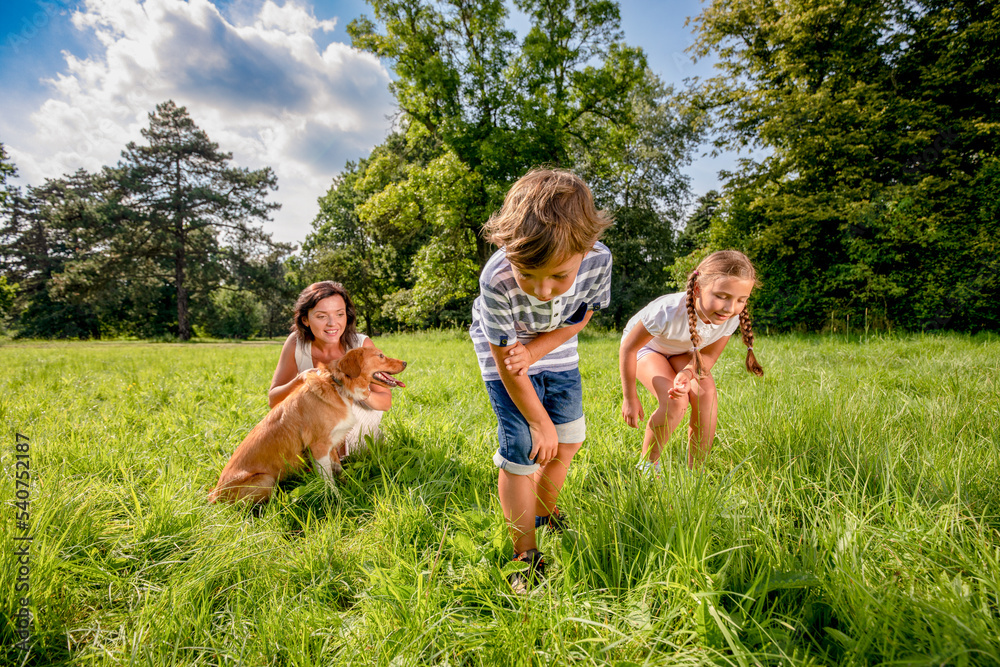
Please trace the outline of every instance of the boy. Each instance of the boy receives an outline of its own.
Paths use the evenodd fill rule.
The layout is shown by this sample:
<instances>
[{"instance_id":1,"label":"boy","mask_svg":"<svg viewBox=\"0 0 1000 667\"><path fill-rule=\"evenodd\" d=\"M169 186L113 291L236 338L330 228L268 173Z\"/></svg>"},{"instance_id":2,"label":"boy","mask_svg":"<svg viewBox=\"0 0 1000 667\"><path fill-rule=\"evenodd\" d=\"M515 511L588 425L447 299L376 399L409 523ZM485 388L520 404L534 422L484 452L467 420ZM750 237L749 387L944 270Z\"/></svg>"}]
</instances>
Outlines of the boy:
<instances>
[{"instance_id":1,"label":"boy","mask_svg":"<svg viewBox=\"0 0 1000 667\"><path fill-rule=\"evenodd\" d=\"M534 575L542 575L545 561L537 548L535 528L543 524L559 530L556 502L570 463L585 438L581 380L578 367L577 334L590 321L593 312L610 304L611 254L597 239L612 222L595 208L591 192L579 177L562 170L533 170L517 181L508 193L501 209L484 226L488 239L500 248L485 265L480 277L480 295L474 302L470 332L492 407L497 415L499 447L493 459L499 470L498 491L514 544L515 560L529 563L529 571L512 574L511 583L516 592L523 592Z\"/></svg>"}]
</instances>

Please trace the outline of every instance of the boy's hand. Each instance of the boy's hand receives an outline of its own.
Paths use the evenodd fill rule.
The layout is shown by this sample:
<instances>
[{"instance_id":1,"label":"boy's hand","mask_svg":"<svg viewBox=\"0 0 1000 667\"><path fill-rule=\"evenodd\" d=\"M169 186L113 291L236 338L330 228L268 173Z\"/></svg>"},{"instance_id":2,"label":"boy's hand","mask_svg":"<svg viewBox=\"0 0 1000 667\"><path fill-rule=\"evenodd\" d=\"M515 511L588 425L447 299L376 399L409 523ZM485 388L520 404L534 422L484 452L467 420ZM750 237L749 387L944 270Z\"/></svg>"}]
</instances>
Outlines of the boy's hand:
<instances>
[{"instance_id":1,"label":"boy's hand","mask_svg":"<svg viewBox=\"0 0 1000 667\"><path fill-rule=\"evenodd\" d=\"M523 375L534 361L531 354L530 350L518 341L514 345L507 349L504 361L506 369L514 375Z\"/></svg>"},{"instance_id":2,"label":"boy's hand","mask_svg":"<svg viewBox=\"0 0 1000 667\"><path fill-rule=\"evenodd\" d=\"M644 419L644 413L641 402L636 394L633 396L626 396L623 401L622 414L624 421L631 427L636 428L640 422Z\"/></svg>"},{"instance_id":3,"label":"boy's hand","mask_svg":"<svg viewBox=\"0 0 1000 667\"><path fill-rule=\"evenodd\" d=\"M693 372L685 368L675 376L674 384L668 391L668 397L671 399L679 399L685 397L690 392L691 386L691 382L694 378Z\"/></svg>"},{"instance_id":4,"label":"boy's hand","mask_svg":"<svg viewBox=\"0 0 1000 667\"><path fill-rule=\"evenodd\" d=\"M546 423L534 425L529 423L529 429L531 434L533 446L528 458L540 465L544 465L554 458L558 452L558 437L555 428L551 420L546 420Z\"/></svg>"}]
</instances>

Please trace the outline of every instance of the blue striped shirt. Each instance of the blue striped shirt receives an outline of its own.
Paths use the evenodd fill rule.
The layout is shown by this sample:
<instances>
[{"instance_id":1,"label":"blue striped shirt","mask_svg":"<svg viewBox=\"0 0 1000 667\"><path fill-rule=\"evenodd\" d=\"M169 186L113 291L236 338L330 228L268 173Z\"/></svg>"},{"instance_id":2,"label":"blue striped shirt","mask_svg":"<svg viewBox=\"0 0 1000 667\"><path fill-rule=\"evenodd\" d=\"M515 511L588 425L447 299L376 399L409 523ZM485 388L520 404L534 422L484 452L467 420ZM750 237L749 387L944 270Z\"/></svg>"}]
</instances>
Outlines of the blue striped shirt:
<instances>
[{"instance_id":1,"label":"blue striped shirt","mask_svg":"<svg viewBox=\"0 0 1000 667\"><path fill-rule=\"evenodd\" d=\"M589 310L597 310L609 307L612 259L610 250L599 241L584 257L572 286L564 293L546 302L541 301L527 294L517 285L511 265L502 248L493 255L482 270L480 277L480 296L474 301L470 331L483 378L488 381L501 379L490 349L490 343L500 347L506 347L518 341L525 345L539 334L579 323ZM533 364L527 371L529 376L544 371L567 371L578 367L577 336L573 337Z\"/></svg>"}]
</instances>

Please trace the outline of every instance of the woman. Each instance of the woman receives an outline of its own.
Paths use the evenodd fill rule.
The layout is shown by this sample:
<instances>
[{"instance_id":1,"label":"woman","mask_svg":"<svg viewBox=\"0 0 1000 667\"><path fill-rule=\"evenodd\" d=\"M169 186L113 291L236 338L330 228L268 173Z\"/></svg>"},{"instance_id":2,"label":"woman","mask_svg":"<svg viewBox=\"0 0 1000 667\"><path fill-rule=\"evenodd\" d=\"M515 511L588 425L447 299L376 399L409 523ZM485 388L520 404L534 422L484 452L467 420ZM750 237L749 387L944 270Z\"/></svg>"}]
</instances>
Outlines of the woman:
<instances>
[{"instance_id":1,"label":"woman","mask_svg":"<svg viewBox=\"0 0 1000 667\"><path fill-rule=\"evenodd\" d=\"M295 305L291 333L283 345L269 392L269 405L272 409L301 384L304 374L320 364L329 365L338 360L351 349L361 346L374 347L370 337L356 332L356 312L348 294L340 283L329 281L313 283L301 293ZM352 406L358 422L347 437L339 452L341 458L363 447L365 435L375 439L381 436L379 425L383 415L391 406L391 389L372 384L370 397L366 402Z\"/></svg>"}]
</instances>

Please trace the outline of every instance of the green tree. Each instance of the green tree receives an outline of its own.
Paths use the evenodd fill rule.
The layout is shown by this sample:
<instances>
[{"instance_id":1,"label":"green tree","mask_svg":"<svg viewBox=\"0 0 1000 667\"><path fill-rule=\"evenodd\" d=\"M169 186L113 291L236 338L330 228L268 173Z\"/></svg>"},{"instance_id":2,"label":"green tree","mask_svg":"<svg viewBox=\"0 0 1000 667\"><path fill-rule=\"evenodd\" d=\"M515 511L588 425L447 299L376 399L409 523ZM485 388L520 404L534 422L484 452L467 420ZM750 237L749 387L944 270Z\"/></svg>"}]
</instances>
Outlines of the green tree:
<instances>
[{"instance_id":1,"label":"green tree","mask_svg":"<svg viewBox=\"0 0 1000 667\"><path fill-rule=\"evenodd\" d=\"M703 87L703 104L716 114L719 147L760 150L767 157L745 160L729 182L728 200L712 229L712 238L748 250L765 278L761 310L776 325L818 328L831 317L873 311L887 323L908 328L995 328L1000 318L974 305L996 300L998 284L989 278L1000 269L997 256L983 250L996 247L1000 226L983 194L991 189L986 171L1000 148L998 97L1000 74L1000 15L994 3L931 0L854 3L811 0L779 3L768 0L724 0L708 6L698 19L697 56L716 53L724 73Z\"/></svg>"},{"instance_id":2,"label":"green tree","mask_svg":"<svg viewBox=\"0 0 1000 667\"><path fill-rule=\"evenodd\" d=\"M108 318L117 319L121 304L114 299L85 299L73 289L66 289L66 269L75 262L85 263L94 256L109 249L98 242L108 221L103 214L109 191L107 182L81 169L70 177L51 179L39 187L29 186L24 193L13 191L5 207L4 225L0 231L2 247L3 274L20 286L15 310L19 312L13 328L20 337L100 337L102 327L109 324Z\"/></svg>"},{"instance_id":3,"label":"green tree","mask_svg":"<svg viewBox=\"0 0 1000 667\"><path fill-rule=\"evenodd\" d=\"M133 256L146 258L156 265L157 275L170 284L176 299L177 334L182 341L191 337L189 298L193 284L205 298L223 276L220 268L222 240L246 255L246 249L267 249L271 244L270 237L254 222L263 221L280 205L266 200L268 191L276 189L276 180L270 168L253 171L229 166L232 153L223 153L193 121L185 108L167 100L149 114L150 126L142 130L147 146L129 142L122 154L123 159L113 171L121 197L121 211L135 235L142 238Z\"/></svg>"},{"instance_id":4,"label":"green tree","mask_svg":"<svg viewBox=\"0 0 1000 667\"><path fill-rule=\"evenodd\" d=\"M689 180L680 169L690 162L692 149L700 137L702 115L680 103L672 88L664 86L652 72L647 71L645 78L634 88L629 97L632 119L631 123L612 123L597 115L587 117L588 136L600 136L599 151L575 141L571 143L577 170L590 186L599 205L612 213L615 222L603 239L614 254L611 307L597 316L599 322L621 329L629 317L667 289L667 276L663 269L672 263L675 255L675 229L682 217L689 194Z\"/></svg>"},{"instance_id":5,"label":"green tree","mask_svg":"<svg viewBox=\"0 0 1000 667\"><path fill-rule=\"evenodd\" d=\"M688 219L682 232L677 237L677 253L681 256L688 255L707 245L710 226L715 213L719 206L721 197L717 190L713 189L697 199L694 211Z\"/></svg>"},{"instance_id":6,"label":"green tree","mask_svg":"<svg viewBox=\"0 0 1000 667\"><path fill-rule=\"evenodd\" d=\"M13 309L16 297L18 285L9 283L6 276L0 275L0 324L7 319Z\"/></svg>"},{"instance_id":7,"label":"green tree","mask_svg":"<svg viewBox=\"0 0 1000 667\"><path fill-rule=\"evenodd\" d=\"M301 288L289 278L289 264L293 247L285 244L274 244L269 251L258 253L243 265L243 287L252 293L260 303L263 310L262 322L260 334L266 337L284 336L289 330L294 302Z\"/></svg>"},{"instance_id":8,"label":"green tree","mask_svg":"<svg viewBox=\"0 0 1000 667\"><path fill-rule=\"evenodd\" d=\"M473 193L481 187L481 179L449 151L423 165L407 165L405 179L389 184L367 199L357 210L360 219L367 224L384 228L391 224L398 230L423 237L423 242L412 258L409 271L413 286L396 292L391 298L386 312L405 325L414 326L439 323L441 314L448 310L447 319L464 321L470 295L474 295L479 287L476 278L479 268L472 250L477 246L477 239L467 223L477 206Z\"/></svg>"},{"instance_id":9,"label":"green tree","mask_svg":"<svg viewBox=\"0 0 1000 667\"><path fill-rule=\"evenodd\" d=\"M354 46L390 61L397 77L390 86L400 107L409 144L427 141L441 149L427 161L407 165L403 180L389 184L355 209L363 225L427 229L430 233L411 267L412 288L393 297L393 307L408 323L425 322L444 310L465 315L476 289L472 274L485 263L493 250L479 232L491 212L498 208L510 184L534 165L574 166L574 146L597 152L609 127L633 123L633 106L621 103L645 80L645 56L622 42L618 4L604 0L519 0L515 5L530 20L530 29L520 44L509 25L509 10L502 0L479 1L370 0L376 22L362 16L348 27ZM369 166L378 181L380 169Z\"/></svg>"},{"instance_id":10,"label":"green tree","mask_svg":"<svg viewBox=\"0 0 1000 667\"><path fill-rule=\"evenodd\" d=\"M374 149L369 157L355 163L349 162L342 173L335 178L329 191L319 199L320 212L313 223L313 230L303 243L302 264L298 271L302 286L318 280L336 280L345 284L356 306L360 324L370 335L379 329L402 321L403 317L383 310L387 295L398 294L396 298L405 300L413 285L411 267L420 248L431 239L434 229L428 225L409 223L390 214L369 216L362 220L358 210L369 199L408 178L411 169L420 169L440 153L440 145L429 142L427 137L407 137L406 133L393 133L385 142Z\"/></svg>"},{"instance_id":11,"label":"green tree","mask_svg":"<svg viewBox=\"0 0 1000 667\"><path fill-rule=\"evenodd\" d=\"M203 310L200 317L205 333L212 337L221 338L247 339L259 335L264 328L266 311L263 305L252 292L236 289L220 289L211 294L209 307Z\"/></svg>"},{"instance_id":12,"label":"green tree","mask_svg":"<svg viewBox=\"0 0 1000 667\"><path fill-rule=\"evenodd\" d=\"M0 218L3 222L2 231L7 225L7 220L10 213L8 206L13 194L7 182L8 178L16 176L16 167L10 160L4 145L0 142ZM8 282L7 274L0 272L0 320L5 320L13 310L16 297L17 284Z\"/></svg>"},{"instance_id":13,"label":"green tree","mask_svg":"<svg viewBox=\"0 0 1000 667\"><path fill-rule=\"evenodd\" d=\"M16 176L17 172L16 167L10 159L2 142L0 142L0 211L6 207L10 194L9 190L8 179Z\"/></svg>"}]
</instances>

